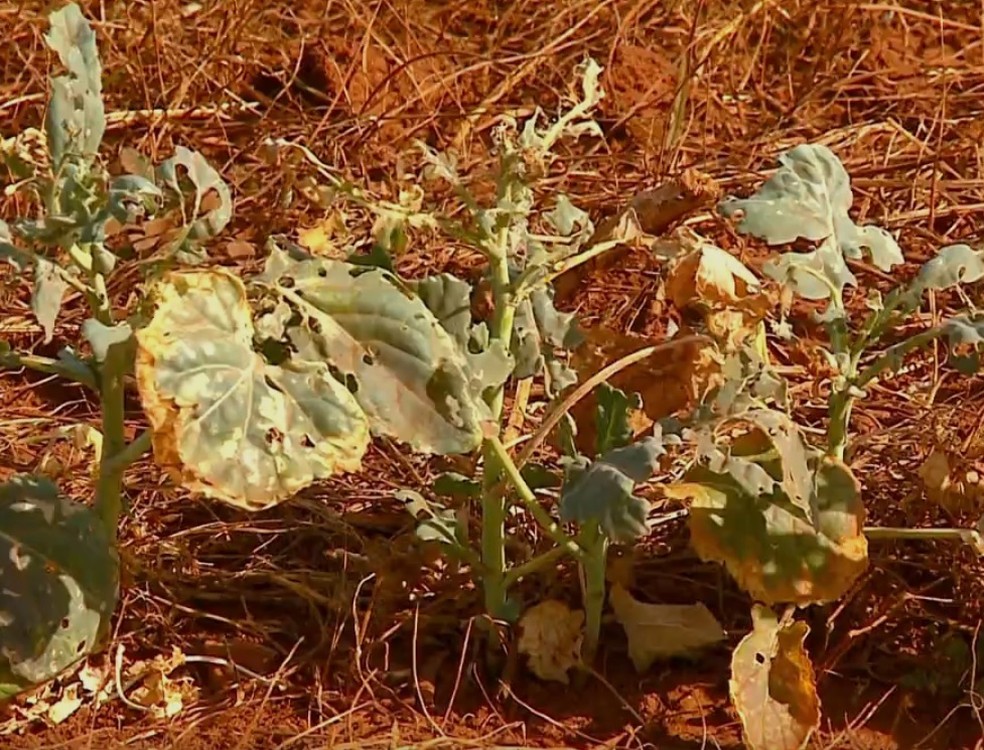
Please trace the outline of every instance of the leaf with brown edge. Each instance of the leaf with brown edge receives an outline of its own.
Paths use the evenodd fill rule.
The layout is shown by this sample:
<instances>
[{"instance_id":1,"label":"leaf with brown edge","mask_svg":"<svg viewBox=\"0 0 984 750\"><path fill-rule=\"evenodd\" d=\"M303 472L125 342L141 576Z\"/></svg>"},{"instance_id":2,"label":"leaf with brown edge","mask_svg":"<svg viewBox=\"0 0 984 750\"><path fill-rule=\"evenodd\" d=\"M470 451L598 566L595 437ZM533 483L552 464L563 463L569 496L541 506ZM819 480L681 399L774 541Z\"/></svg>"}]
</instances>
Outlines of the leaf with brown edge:
<instances>
[{"instance_id":1,"label":"leaf with brown edge","mask_svg":"<svg viewBox=\"0 0 984 750\"><path fill-rule=\"evenodd\" d=\"M787 603L802 605L832 601L841 597L867 567L867 541L863 534L864 511L858 482L844 462L825 456L812 456L808 463L812 476L808 495L801 506L790 500L782 486L783 471L780 460L760 458L772 445L761 432L754 432L733 443L727 465L719 465L716 470L700 463L687 473L684 482L664 489L670 497L691 500L689 526L692 546L703 560L723 563L739 585L757 600L770 604ZM763 470L773 481L757 481Z\"/></svg>"},{"instance_id":2,"label":"leaf with brown edge","mask_svg":"<svg viewBox=\"0 0 984 750\"><path fill-rule=\"evenodd\" d=\"M155 457L174 479L187 488L247 510L258 510L280 503L317 479L358 469L370 439L368 420L349 390L330 375L326 363L286 361L280 367L269 364L252 347L254 327L242 281L222 269L196 272L173 272L151 289L155 310L150 324L137 332L136 380L144 409L151 426Z\"/></svg>"},{"instance_id":3,"label":"leaf with brown edge","mask_svg":"<svg viewBox=\"0 0 984 750\"><path fill-rule=\"evenodd\" d=\"M744 740L750 750L801 750L820 724L820 701L816 691L814 670L804 647L804 640L810 629L802 621L780 626L774 613L766 607L756 604L752 609L753 629L739 644L733 654L729 685L731 698L742 723Z\"/></svg>"},{"instance_id":4,"label":"leaf with brown edge","mask_svg":"<svg viewBox=\"0 0 984 750\"><path fill-rule=\"evenodd\" d=\"M685 655L722 641L726 635L717 620L705 605L699 603L686 605L645 603L635 599L620 583L613 583L609 596L616 618L625 630L628 641L629 655L638 673L646 671L655 660Z\"/></svg>"},{"instance_id":5,"label":"leaf with brown edge","mask_svg":"<svg viewBox=\"0 0 984 750\"><path fill-rule=\"evenodd\" d=\"M657 242L654 250L669 257L664 291L667 297L678 310L694 309L700 311L708 331L714 338L730 347L736 347L754 337L759 326L774 305L774 300L763 290L757 277L737 258L691 231L682 229L674 233L673 237Z\"/></svg>"}]
</instances>

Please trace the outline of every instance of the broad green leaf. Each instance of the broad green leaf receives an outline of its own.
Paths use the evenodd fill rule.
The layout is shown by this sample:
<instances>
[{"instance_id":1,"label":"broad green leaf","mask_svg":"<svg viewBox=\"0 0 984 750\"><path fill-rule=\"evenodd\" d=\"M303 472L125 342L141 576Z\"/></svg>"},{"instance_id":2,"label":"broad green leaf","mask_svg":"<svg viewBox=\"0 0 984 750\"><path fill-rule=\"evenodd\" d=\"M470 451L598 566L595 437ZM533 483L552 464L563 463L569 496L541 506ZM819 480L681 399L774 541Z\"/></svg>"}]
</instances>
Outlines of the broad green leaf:
<instances>
[{"instance_id":1,"label":"broad green leaf","mask_svg":"<svg viewBox=\"0 0 984 750\"><path fill-rule=\"evenodd\" d=\"M114 345L125 343L131 339L133 332L128 323L123 323L112 326L107 326L92 317L83 322L81 329L82 335L89 343L92 348L96 361L100 363L104 361L110 348Z\"/></svg>"},{"instance_id":2,"label":"broad green leaf","mask_svg":"<svg viewBox=\"0 0 984 750\"><path fill-rule=\"evenodd\" d=\"M808 253L786 253L763 269L770 276L789 284L803 297L816 300L830 298L832 286L840 293L846 285L856 286L856 280L843 259L861 259L865 250L879 269L887 271L904 260L899 246L889 233L873 225L857 226L848 214L853 201L849 177L840 161L830 149L821 145L803 144L779 156L780 169L752 196L746 199L730 198L720 204L720 210L726 217L742 212L738 230L765 239L770 245L787 244L801 238L821 243L817 249Z\"/></svg>"},{"instance_id":3,"label":"broad green leaf","mask_svg":"<svg viewBox=\"0 0 984 750\"><path fill-rule=\"evenodd\" d=\"M48 343L53 339L55 323L61 308L62 300L70 285L63 279L61 269L53 263L41 257L35 257L35 271L34 288L32 296L32 311L44 331L44 342Z\"/></svg>"},{"instance_id":4,"label":"broad green leaf","mask_svg":"<svg viewBox=\"0 0 984 750\"><path fill-rule=\"evenodd\" d=\"M408 283L442 326L455 340L462 349L467 349L470 340L472 323L471 304L471 287L465 282L450 274L444 273Z\"/></svg>"},{"instance_id":5,"label":"broad green leaf","mask_svg":"<svg viewBox=\"0 0 984 750\"><path fill-rule=\"evenodd\" d=\"M566 195L561 194L557 196L555 208L551 211L544 214L544 218L557 233L563 236L568 236L574 233L575 229L585 230L591 226L590 219L588 213L574 206Z\"/></svg>"},{"instance_id":6,"label":"broad green leaf","mask_svg":"<svg viewBox=\"0 0 984 750\"><path fill-rule=\"evenodd\" d=\"M47 131L49 148L56 172L69 153L90 160L97 154L105 129L105 116L101 93L101 79L102 73L94 32L77 5L72 2L49 16L50 29L46 37L47 45L57 53L69 74L52 79L52 94L47 117Z\"/></svg>"},{"instance_id":7,"label":"broad green leaf","mask_svg":"<svg viewBox=\"0 0 984 750\"><path fill-rule=\"evenodd\" d=\"M671 604L652 604L638 601L622 586L616 583L611 588L609 598L617 620L625 630L628 641L629 655L637 671L644 672L657 660L691 655L695 652L724 640L725 635L721 626L704 604L679 605Z\"/></svg>"},{"instance_id":8,"label":"broad green leaf","mask_svg":"<svg viewBox=\"0 0 984 750\"><path fill-rule=\"evenodd\" d=\"M218 270L168 274L152 289L156 309L149 325L137 332L138 347L136 377L143 406L151 425L156 458L183 486L247 510L260 510L287 499L317 479L358 469L369 441L368 423L354 398L344 386L330 376L324 363L289 361L278 367L267 363L252 347L254 331L243 283L231 273Z\"/></svg>"},{"instance_id":9,"label":"broad green leaf","mask_svg":"<svg viewBox=\"0 0 984 750\"><path fill-rule=\"evenodd\" d=\"M369 418L374 433L399 439L421 452L447 454L472 452L482 441L482 423L492 417L482 395L489 388L503 383L513 363L496 342L486 351L475 355L464 351L419 298L409 293L395 277L379 269L354 274L349 264L324 259L294 260L275 249L260 280L300 312L303 322L287 331L301 359L329 363L338 377L347 384Z\"/></svg>"},{"instance_id":10,"label":"broad green leaf","mask_svg":"<svg viewBox=\"0 0 984 750\"><path fill-rule=\"evenodd\" d=\"M91 510L60 495L56 486L46 479L20 475L0 485L0 617L0 700L55 677L90 653L106 633L118 598L118 559L114 547L98 517Z\"/></svg>"},{"instance_id":11,"label":"broad green leaf","mask_svg":"<svg viewBox=\"0 0 984 750\"><path fill-rule=\"evenodd\" d=\"M801 621L781 626L772 610L757 604L752 609L753 630L739 643L732 656L730 687L731 698L742 723L744 740L749 750L802 750L820 724L820 703L816 689L814 671L804 647L804 641L810 629Z\"/></svg>"},{"instance_id":12,"label":"broad green leaf","mask_svg":"<svg viewBox=\"0 0 984 750\"><path fill-rule=\"evenodd\" d=\"M608 451L593 463L582 457L568 467L559 505L561 519L566 522L572 521L582 525L598 523L608 539L619 542L631 542L643 536L649 531L646 522L649 509L649 502L633 494L635 485L648 480L656 468L659 457L665 453L661 439L650 436L630 445Z\"/></svg>"},{"instance_id":13,"label":"broad green leaf","mask_svg":"<svg viewBox=\"0 0 984 750\"><path fill-rule=\"evenodd\" d=\"M632 441L634 434L630 421L631 411L642 409L642 398L634 392L631 396L603 382L597 389L597 405L596 424L597 428L596 449L598 455L602 455L613 449L624 447Z\"/></svg>"},{"instance_id":14,"label":"broad green leaf","mask_svg":"<svg viewBox=\"0 0 984 750\"><path fill-rule=\"evenodd\" d=\"M756 485L732 467L716 467L699 464L686 474L685 482L665 488L668 496L691 500L690 523L691 542L701 559L723 563L739 585L757 600L767 603L794 603L800 605L832 601L841 597L867 567L867 543L862 531L864 513L858 482L843 462L827 457L812 455L808 461L811 473L810 492L803 506L795 504L782 489L784 469L779 460L768 455L775 446L760 433L754 431L733 442L730 454L746 465L757 465L773 478L773 488L752 492Z\"/></svg>"}]
</instances>

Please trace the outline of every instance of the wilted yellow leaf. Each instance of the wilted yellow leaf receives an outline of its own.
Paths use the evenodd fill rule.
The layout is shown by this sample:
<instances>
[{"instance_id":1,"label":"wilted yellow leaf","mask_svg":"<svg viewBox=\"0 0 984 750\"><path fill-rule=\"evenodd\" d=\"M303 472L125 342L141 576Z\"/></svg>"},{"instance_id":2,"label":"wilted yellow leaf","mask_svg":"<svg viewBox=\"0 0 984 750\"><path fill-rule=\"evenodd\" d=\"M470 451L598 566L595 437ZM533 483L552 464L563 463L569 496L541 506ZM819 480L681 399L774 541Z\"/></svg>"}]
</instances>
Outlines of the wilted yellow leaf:
<instances>
[{"instance_id":1,"label":"wilted yellow leaf","mask_svg":"<svg viewBox=\"0 0 984 750\"><path fill-rule=\"evenodd\" d=\"M820 702L816 691L814 671L803 644L810 628L800 621L781 627L773 611L764 606L756 604L752 611L753 629L741 642L733 653L730 686L731 697L742 723L745 742L750 750L801 750L820 724Z\"/></svg>"},{"instance_id":2,"label":"wilted yellow leaf","mask_svg":"<svg viewBox=\"0 0 984 750\"><path fill-rule=\"evenodd\" d=\"M975 467L966 468L958 456L953 456L944 449L935 448L921 466L918 473L923 482L926 496L952 516L958 516L966 512L979 512L984 498L984 485L981 481L981 475Z\"/></svg>"},{"instance_id":3,"label":"wilted yellow leaf","mask_svg":"<svg viewBox=\"0 0 984 750\"><path fill-rule=\"evenodd\" d=\"M298 244L307 249L314 255L344 260L345 254L339 247L336 240L346 229L343 215L337 211L332 211L324 220L313 226L298 232Z\"/></svg>"},{"instance_id":4,"label":"wilted yellow leaf","mask_svg":"<svg viewBox=\"0 0 984 750\"><path fill-rule=\"evenodd\" d=\"M622 586L615 582L610 589L610 600L617 620L622 624L628 639L629 654L637 671L642 672L648 669L656 659L685 655L723 640L725 635L719 623L705 605L699 603L689 605L651 604L638 601Z\"/></svg>"},{"instance_id":5,"label":"wilted yellow leaf","mask_svg":"<svg viewBox=\"0 0 984 750\"><path fill-rule=\"evenodd\" d=\"M519 623L521 632L518 645L519 652L527 656L529 669L539 678L569 684L568 671L579 663L583 633L584 611L572 610L564 603L557 600L547 599L526 610Z\"/></svg>"}]
</instances>

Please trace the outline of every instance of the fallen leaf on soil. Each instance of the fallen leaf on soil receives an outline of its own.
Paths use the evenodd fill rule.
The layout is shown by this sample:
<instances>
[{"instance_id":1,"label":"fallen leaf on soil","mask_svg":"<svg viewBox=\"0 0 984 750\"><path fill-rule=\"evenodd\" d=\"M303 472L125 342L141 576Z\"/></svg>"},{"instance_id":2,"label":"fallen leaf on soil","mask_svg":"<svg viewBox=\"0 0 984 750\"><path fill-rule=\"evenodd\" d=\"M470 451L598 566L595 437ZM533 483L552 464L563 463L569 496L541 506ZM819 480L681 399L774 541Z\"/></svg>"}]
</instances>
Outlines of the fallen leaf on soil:
<instances>
[{"instance_id":1,"label":"fallen leaf on soil","mask_svg":"<svg viewBox=\"0 0 984 750\"><path fill-rule=\"evenodd\" d=\"M309 228L300 230L298 234L298 244L310 251L313 255L339 259L343 259L347 256L339 247L336 240L345 229L344 218L340 212L335 211L319 223Z\"/></svg>"},{"instance_id":2,"label":"fallen leaf on soil","mask_svg":"<svg viewBox=\"0 0 984 750\"><path fill-rule=\"evenodd\" d=\"M198 690L190 677L186 676L175 679L170 678L171 673L185 663L185 654L175 645L170 655L158 655L149 662L139 661L130 666L127 670L128 675L138 676L143 682L131 692L130 698L133 702L146 708L157 718L169 718L180 712L186 704L197 701Z\"/></svg>"},{"instance_id":3,"label":"fallen leaf on soil","mask_svg":"<svg viewBox=\"0 0 984 750\"><path fill-rule=\"evenodd\" d=\"M655 660L687 655L695 651L723 640L725 635L719 623L706 606L700 603L689 605L651 604L638 601L624 588L617 583L611 586L610 599L616 618L622 625L627 635L630 658L638 672L645 672Z\"/></svg>"},{"instance_id":4,"label":"fallen leaf on soil","mask_svg":"<svg viewBox=\"0 0 984 750\"><path fill-rule=\"evenodd\" d=\"M729 684L731 697L742 723L745 741L750 750L801 750L820 723L820 702L816 691L814 671L803 644L810 628L801 621L781 627L774 613L765 606L755 605L752 611L753 629L738 645L732 656L732 674Z\"/></svg>"},{"instance_id":5,"label":"fallen leaf on soil","mask_svg":"<svg viewBox=\"0 0 984 750\"><path fill-rule=\"evenodd\" d=\"M984 485L981 481L981 474L974 468L964 470L958 458L951 457L945 449L935 448L921 466L918 473L922 480L927 497L952 516L958 516L967 512L979 512L984 498Z\"/></svg>"},{"instance_id":6,"label":"fallen leaf on soil","mask_svg":"<svg viewBox=\"0 0 984 750\"><path fill-rule=\"evenodd\" d=\"M582 628L585 613L581 610L572 610L564 603L557 600L548 599L536 604L525 612L520 621L521 634L518 645L519 652L527 656L529 669L539 678L569 684L567 671L580 662L580 653L583 636Z\"/></svg>"},{"instance_id":7,"label":"fallen leaf on soil","mask_svg":"<svg viewBox=\"0 0 984 750\"><path fill-rule=\"evenodd\" d=\"M75 683L66 687L60 699L48 707L47 716L50 722L57 725L63 722L71 716L82 704L82 700L78 693L79 684Z\"/></svg>"}]
</instances>

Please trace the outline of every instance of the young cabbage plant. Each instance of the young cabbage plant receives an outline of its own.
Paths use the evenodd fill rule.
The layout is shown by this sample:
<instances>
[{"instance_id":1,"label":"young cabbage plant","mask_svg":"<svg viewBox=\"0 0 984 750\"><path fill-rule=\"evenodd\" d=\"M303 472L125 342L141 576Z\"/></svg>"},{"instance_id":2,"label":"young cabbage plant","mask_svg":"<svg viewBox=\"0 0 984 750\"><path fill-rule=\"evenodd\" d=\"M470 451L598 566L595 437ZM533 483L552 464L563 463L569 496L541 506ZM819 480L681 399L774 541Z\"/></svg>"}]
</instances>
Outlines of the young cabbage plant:
<instances>
[{"instance_id":1,"label":"young cabbage plant","mask_svg":"<svg viewBox=\"0 0 984 750\"><path fill-rule=\"evenodd\" d=\"M95 648L106 632L116 604L120 566L116 546L125 468L150 448L149 434L127 442L124 421L125 379L133 372L135 344L132 332L140 320L115 307L112 293L118 265L134 252L117 241L110 250L112 229L134 226L153 215L169 216L174 232L158 256L137 261L143 268L170 264L192 256L201 257L201 244L223 228L232 212L228 188L200 155L179 147L175 156L156 169L137 159L138 173L110 175L99 152L106 124L101 88L101 69L94 31L74 3L50 14L47 43L67 72L52 79L44 132L31 129L0 143L0 163L10 182L7 188L32 198L38 209L32 214L0 225L0 259L33 276L31 307L47 344L53 340L59 313L66 295L77 295L89 310L80 332L91 353L83 355L81 347L64 347L55 359L19 351L0 340L0 367L33 369L79 382L98 395L102 416L95 490L92 506L67 499L49 479L19 475L0 485L0 570L4 583L0 599L0 699L57 676ZM194 189L190 210L185 204L185 183ZM207 211L202 199L211 192L217 199Z\"/></svg>"},{"instance_id":2,"label":"young cabbage plant","mask_svg":"<svg viewBox=\"0 0 984 750\"><path fill-rule=\"evenodd\" d=\"M980 367L979 351L984 338L984 315L972 308L920 332L899 339L898 333L922 304L927 292L957 289L984 279L984 253L965 244L947 245L922 266L912 281L898 286L883 297L877 290L869 290L867 297L868 315L858 325L849 316L844 303L844 289L859 284L846 261L867 258L886 274L904 261L900 247L890 233L873 225L857 226L848 213L853 201L849 176L837 156L825 146L804 144L779 156L779 168L750 198L727 198L718 208L725 217L739 217L738 230L764 240L770 245L783 245L802 238L818 244L810 253L787 252L766 264L764 272L779 282L790 297L795 294L807 300L827 302L826 310L817 317L828 333L830 349L825 352L835 373L828 407L827 454L844 460L849 444L852 405L884 374L900 368L908 354L944 338L949 343L951 362L961 371L974 372ZM978 529L882 529L865 529L869 537L950 538L961 540L984 552ZM791 327L783 320L776 330L782 337L793 337Z\"/></svg>"},{"instance_id":3,"label":"young cabbage plant","mask_svg":"<svg viewBox=\"0 0 984 750\"><path fill-rule=\"evenodd\" d=\"M582 551L579 556L585 612L585 633L581 656L585 664L592 664L598 647L606 590L607 554L611 543L632 544L649 534L647 520L651 503L635 494L636 485L647 481L656 469L659 458L666 453L658 425L656 433L633 442L634 431L630 423L631 410L643 407L638 395L629 396L620 390L603 383L598 387L596 455L593 459L580 455L568 456L565 462L565 476L559 504L561 521L577 524L579 530L577 541Z\"/></svg>"}]
</instances>

